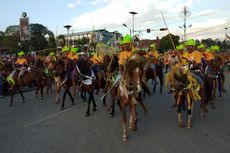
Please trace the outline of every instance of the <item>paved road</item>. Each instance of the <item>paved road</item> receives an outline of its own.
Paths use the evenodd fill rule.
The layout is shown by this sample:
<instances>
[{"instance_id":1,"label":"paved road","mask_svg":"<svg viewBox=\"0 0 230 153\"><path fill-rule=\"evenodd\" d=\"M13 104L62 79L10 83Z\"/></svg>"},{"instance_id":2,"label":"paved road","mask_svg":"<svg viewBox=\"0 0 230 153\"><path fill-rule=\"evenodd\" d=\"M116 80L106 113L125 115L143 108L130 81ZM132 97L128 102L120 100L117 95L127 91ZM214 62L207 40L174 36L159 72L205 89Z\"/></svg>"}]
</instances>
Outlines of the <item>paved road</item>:
<instances>
[{"instance_id":1,"label":"paved road","mask_svg":"<svg viewBox=\"0 0 230 153\"><path fill-rule=\"evenodd\" d=\"M169 107L173 103L171 95L168 95L165 90L163 94L156 93L145 100L149 110L148 115L145 115L142 110L138 110L138 130L135 132L129 132L129 139L126 144L121 141L121 130L120 112L117 110L115 118L109 118L109 115L99 101L100 95L96 97L99 111L93 112L89 118L84 117L86 109L86 104L79 98L76 99L76 105L71 106L70 99L67 98L66 109L63 111L59 111L59 106L54 103L54 94L46 95L42 101L34 97L34 92L25 92L26 103L22 104L20 96L16 94L14 106L7 107L10 97L0 98L0 153L230 153L230 87L230 80L228 73L226 87L229 92L224 94L222 102L217 100L217 108L213 111L209 106L209 113L207 117L203 118L199 118L199 103L196 104L193 120L193 128L189 129L185 128L181 129L177 127L176 114L176 110Z\"/></svg>"}]
</instances>

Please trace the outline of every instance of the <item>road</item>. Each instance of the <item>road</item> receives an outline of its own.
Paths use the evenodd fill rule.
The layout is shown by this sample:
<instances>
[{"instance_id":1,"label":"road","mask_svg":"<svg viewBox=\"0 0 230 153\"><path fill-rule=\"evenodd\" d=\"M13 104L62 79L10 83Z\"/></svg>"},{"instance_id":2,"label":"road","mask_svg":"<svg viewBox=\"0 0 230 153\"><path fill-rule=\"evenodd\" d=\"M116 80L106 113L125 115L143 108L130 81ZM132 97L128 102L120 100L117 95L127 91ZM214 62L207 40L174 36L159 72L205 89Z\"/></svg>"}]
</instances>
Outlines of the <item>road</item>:
<instances>
[{"instance_id":1,"label":"road","mask_svg":"<svg viewBox=\"0 0 230 153\"><path fill-rule=\"evenodd\" d=\"M46 95L43 100L37 99L34 95L34 91L25 92L26 102L21 104L21 98L17 93L13 107L8 107L10 97L0 98L0 153L230 153L230 88L230 74L226 74L226 88L229 92L224 93L222 101L216 100L216 109L212 109L208 107L209 112L207 116L202 119L199 115L199 103L197 102L195 106L195 110L193 116L193 129L182 128L178 128L177 123L176 110L170 107L173 102L172 97L164 90L162 94L156 93L149 97L146 97L145 101L149 111L146 116L142 110L138 108L138 130L135 132L130 131L128 142L124 143L121 140L122 129L119 110L116 107L116 117L110 118L108 113L99 100L102 95L96 96L98 110L92 113L90 117L84 117L87 105L79 98L75 99L76 105L72 106L68 95L66 101L66 110L60 111L58 105L54 104L54 93Z\"/></svg>"}]
</instances>

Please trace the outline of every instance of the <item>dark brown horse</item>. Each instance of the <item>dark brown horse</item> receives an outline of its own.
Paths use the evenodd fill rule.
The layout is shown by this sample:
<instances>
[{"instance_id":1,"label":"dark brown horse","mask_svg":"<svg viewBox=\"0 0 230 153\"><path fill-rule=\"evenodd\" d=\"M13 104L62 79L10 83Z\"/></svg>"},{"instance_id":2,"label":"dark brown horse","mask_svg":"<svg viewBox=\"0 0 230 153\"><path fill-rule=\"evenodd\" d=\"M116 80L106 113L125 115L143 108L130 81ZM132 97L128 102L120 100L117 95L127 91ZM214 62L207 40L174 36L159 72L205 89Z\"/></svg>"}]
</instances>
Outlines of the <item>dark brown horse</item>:
<instances>
[{"instance_id":1,"label":"dark brown horse","mask_svg":"<svg viewBox=\"0 0 230 153\"><path fill-rule=\"evenodd\" d=\"M73 106L74 104L74 99L69 89L72 85L71 70L68 66L63 59L60 59L56 61L55 64L50 66L50 71L51 69L54 75L57 86L56 97L57 95L56 104L59 100L59 96L61 88L63 87L64 89L63 97L61 106L61 110L63 110L65 105L66 94L68 94L71 99L72 103Z\"/></svg>"},{"instance_id":2,"label":"dark brown horse","mask_svg":"<svg viewBox=\"0 0 230 153\"><path fill-rule=\"evenodd\" d=\"M90 109L91 101L93 104L93 111L95 111L97 110L97 106L94 97L94 81L96 78L90 66L90 64L89 59L88 59L86 54L81 56L77 62L76 69L77 67L77 73L80 78L81 76L81 85L82 91L86 91L88 94L89 95L88 100L88 105L87 110L85 115L86 117L90 116Z\"/></svg>"},{"instance_id":3,"label":"dark brown horse","mask_svg":"<svg viewBox=\"0 0 230 153\"><path fill-rule=\"evenodd\" d=\"M142 88L145 79L143 77L145 76L143 72L143 63L144 61L140 55L136 54L134 54L126 62L124 74L122 74L122 75L118 89L118 97L120 101L122 116L123 131L122 138L123 142L126 142L128 137L127 132L127 120L126 109L129 105L131 113L129 123L129 129L132 129L133 131L137 130L137 115L136 106L139 101L142 107L143 107L145 112L147 112L147 110L144 104L143 100L141 96Z\"/></svg>"},{"instance_id":4,"label":"dark brown horse","mask_svg":"<svg viewBox=\"0 0 230 153\"><path fill-rule=\"evenodd\" d=\"M110 93L111 98L111 102L107 108L108 111L110 111L110 117L114 117L115 111L115 100L117 96L118 87L118 83L115 81L119 81L117 80L116 80L118 76L118 67L119 69L118 61L118 57L115 55L111 56L107 56L105 57L103 62L104 64L107 63L105 67L105 72L104 70L106 83L104 90L105 94ZM103 99L104 104L106 100L106 94L103 98ZM119 99L118 101L118 105L120 106Z\"/></svg>"}]
</instances>

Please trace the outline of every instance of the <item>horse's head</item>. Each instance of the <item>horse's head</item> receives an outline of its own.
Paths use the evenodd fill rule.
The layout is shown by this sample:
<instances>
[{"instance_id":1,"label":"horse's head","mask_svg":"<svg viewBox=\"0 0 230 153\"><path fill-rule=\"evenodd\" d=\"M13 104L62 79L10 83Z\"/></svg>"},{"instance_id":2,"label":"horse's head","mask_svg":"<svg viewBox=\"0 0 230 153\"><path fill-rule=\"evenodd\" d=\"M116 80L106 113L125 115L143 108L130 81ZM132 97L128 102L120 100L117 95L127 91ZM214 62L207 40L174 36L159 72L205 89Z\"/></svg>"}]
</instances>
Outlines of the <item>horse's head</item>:
<instances>
[{"instance_id":1,"label":"horse's head","mask_svg":"<svg viewBox=\"0 0 230 153\"><path fill-rule=\"evenodd\" d=\"M125 79L127 84L127 88L136 92L136 93L140 93L142 90L142 86L144 82L143 80L144 76L143 66L144 62L143 57L137 54L133 54L128 60L126 63L125 67L126 67L125 75Z\"/></svg>"},{"instance_id":2,"label":"horse's head","mask_svg":"<svg viewBox=\"0 0 230 153\"><path fill-rule=\"evenodd\" d=\"M65 64L63 60L59 60L57 61L53 61L49 64L48 69L49 71L53 71L51 72L56 76L61 73L61 72L65 70Z\"/></svg>"}]
</instances>

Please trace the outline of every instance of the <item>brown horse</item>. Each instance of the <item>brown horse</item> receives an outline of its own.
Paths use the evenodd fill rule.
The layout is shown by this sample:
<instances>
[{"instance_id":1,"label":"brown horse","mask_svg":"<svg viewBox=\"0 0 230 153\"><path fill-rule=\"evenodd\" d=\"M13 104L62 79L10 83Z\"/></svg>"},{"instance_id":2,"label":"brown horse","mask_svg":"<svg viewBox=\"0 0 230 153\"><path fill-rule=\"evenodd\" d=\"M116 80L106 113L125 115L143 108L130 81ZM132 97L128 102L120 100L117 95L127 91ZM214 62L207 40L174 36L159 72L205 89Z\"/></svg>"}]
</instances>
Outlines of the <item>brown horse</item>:
<instances>
[{"instance_id":1,"label":"brown horse","mask_svg":"<svg viewBox=\"0 0 230 153\"><path fill-rule=\"evenodd\" d=\"M50 71L51 69L54 75L55 79L55 80L57 84L56 95L56 102L57 104L59 100L59 96L61 88L63 87L64 89L63 97L61 106L61 110L65 109L64 108L66 96L67 93L71 99L72 103L73 106L74 104L74 99L69 89L72 85L72 80L70 72L70 68L68 68L68 67L63 59L60 59L56 61L54 65L50 65Z\"/></svg>"},{"instance_id":2,"label":"brown horse","mask_svg":"<svg viewBox=\"0 0 230 153\"><path fill-rule=\"evenodd\" d=\"M181 129L183 127L182 114L182 110L186 109L186 105L187 107L187 128L191 128L192 126L192 118L193 102L201 99L197 91L198 91L199 85L196 80L192 74L188 69L188 67L184 66L184 65L180 63L171 67L171 68L166 78L166 85L170 80L170 85L174 90L173 89L174 93L175 104L172 106L177 106L178 124L178 125Z\"/></svg>"},{"instance_id":3,"label":"brown horse","mask_svg":"<svg viewBox=\"0 0 230 153\"><path fill-rule=\"evenodd\" d=\"M132 129L133 131L137 130L137 113L136 108L137 102L140 102L141 106L143 107L145 112L147 113L147 110L143 102L143 100L141 96L142 88L144 82L143 79L144 81L143 75L144 77L143 68L143 63L144 61L140 55L136 54L133 54L127 61L125 65L125 69L124 74L122 74L121 80L118 89L118 99L119 97L121 107L122 115L123 133L122 138L123 142L126 142L128 137L127 132L127 122L126 109L128 105L130 108L131 113L129 123L129 129Z\"/></svg>"},{"instance_id":4,"label":"brown horse","mask_svg":"<svg viewBox=\"0 0 230 153\"><path fill-rule=\"evenodd\" d=\"M39 69L33 69L28 72L29 71L25 72L25 73L22 77L23 84L18 80L18 76L20 72L20 70L17 70L17 69L12 72L11 73L8 77L8 82L10 86L9 91L10 89L11 96L11 100L9 106L12 106L13 102L13 100L15 92L16 91L18 90L23 100L24 103L25 99L25 98L21 90L22 87L31 85L31 84L35 83L36 87L37 85L36 96L38 96L38 94L39 90L40 92L41 99L43 99L43 93L44 77L41 70Z\"/></svg>"}]
</instances>

